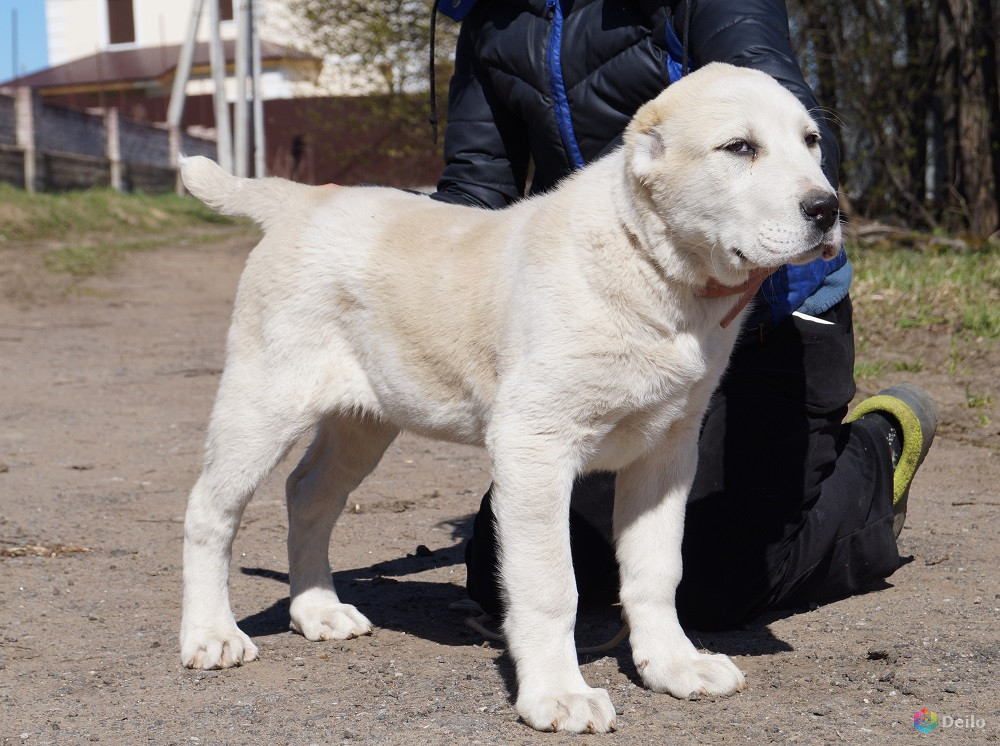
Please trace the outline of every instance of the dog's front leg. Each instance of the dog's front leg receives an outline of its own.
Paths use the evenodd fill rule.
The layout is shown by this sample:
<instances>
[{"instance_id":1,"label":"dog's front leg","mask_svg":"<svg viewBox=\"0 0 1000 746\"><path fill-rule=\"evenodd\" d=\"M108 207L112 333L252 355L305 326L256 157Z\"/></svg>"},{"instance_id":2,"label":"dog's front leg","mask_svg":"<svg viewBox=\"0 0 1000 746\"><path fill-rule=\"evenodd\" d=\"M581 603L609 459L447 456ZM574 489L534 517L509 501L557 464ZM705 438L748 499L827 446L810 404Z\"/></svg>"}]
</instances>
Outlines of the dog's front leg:
<instances>
[{"instance_id":1,"label":"dog's front leg","mask_svg":"<svg viewBox=\"0 0 1000 746\"><path fill-rule=\"evenodd\" d=\"M692 426L672 434L662 446L619 472L617 478L614 516L616 547L621 576L621 601L630 629L630 640L635 664L645 685L651 689L685 699L692 693L715 695L730 694L745 687L745 677L727 656L699 653L682 630L676 613L675 594L682 572L681 547L686 503L697 461L697 428Z\"/></svg>"},{"instance_id":2,"label":"dog's front leg","mask_svg":"<svg viewBox=\"0 0 1000 746\"><path fill-rule=\"evenodd\" d=\"M500 549L502 578L507 600L504 630L519 682L515 711L532 727L542 731L606 732L614 729L615 709L606 690L587 686L578 666L573 635L577 596L569 542L569 501L576 466L565 453L565 446L550 436L525 436L515 439L507 432L497 449L490 448L494 466L493 506Z\"/></svg>"}]
</instances>

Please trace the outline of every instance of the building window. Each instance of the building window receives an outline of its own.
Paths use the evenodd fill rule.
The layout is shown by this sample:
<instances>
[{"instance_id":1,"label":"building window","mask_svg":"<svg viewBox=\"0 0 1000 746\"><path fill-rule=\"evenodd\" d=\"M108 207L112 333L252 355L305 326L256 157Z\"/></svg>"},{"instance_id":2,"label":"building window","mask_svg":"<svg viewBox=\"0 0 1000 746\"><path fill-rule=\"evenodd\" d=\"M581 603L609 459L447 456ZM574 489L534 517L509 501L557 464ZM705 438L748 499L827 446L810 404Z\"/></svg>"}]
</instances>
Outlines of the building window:
<instances>
[{"instance_id":1,"label":"building window","mask_svg":"<svg viewBox=\"0 0 1000 746\"><path fill-rule=\"evenodd\" d=\"M219 0L219 18L223 21L230 21L234 19L233 0Z\"/></svg>"},{"instance_id":2,"label":"building window","mask_svg":"<svg viewBox=\"0 0 1000 746\"><path fill-rule=\"evenodd\" d=\"M133 0L107 0L109 37L110 44L135 43L135 29L133 5Z\"/></svg>"}]
</instances>

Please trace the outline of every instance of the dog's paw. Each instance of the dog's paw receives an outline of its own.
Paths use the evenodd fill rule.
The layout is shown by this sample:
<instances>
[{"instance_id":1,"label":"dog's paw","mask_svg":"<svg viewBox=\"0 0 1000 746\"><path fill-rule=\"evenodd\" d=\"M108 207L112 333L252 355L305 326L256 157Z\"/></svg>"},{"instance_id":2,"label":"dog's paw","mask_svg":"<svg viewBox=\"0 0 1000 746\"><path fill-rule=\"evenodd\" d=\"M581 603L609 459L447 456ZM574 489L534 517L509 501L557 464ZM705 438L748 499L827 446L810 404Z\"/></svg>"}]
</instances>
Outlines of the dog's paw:
<instances>
[{"instance_id":1,"label":"dog's paw","mask_svg":"<svg viewBox=\"0 0 1000 746\"><path fill-rule=\"evenodd\" d=\"M300 598L291 604L291 628L311 641L328 640L344 640L370 634L374 628L371 622L352 605L329 601L324 602L315 598L310 599Z\"/></svg>"},{"instance_id":2,"label":"dog's paw","mask_svg":"<svg viewBox=\"0 0 1000 746\"><path fill-rule=\"evenodd\" d=\"M591 688L582 692L568 692L556 694L542 693L536 695L525 693L518 696L515 709L520 717L530 726L541 731L566 731L580 733L603 733L615 730L615 708L606 690L598 688Z\"/></svg>"},{"instance_id":3,"label":"dog's paw","mask_svg":"<svg viewBox=\"0 0 1000 746\"><path fill-rule=\"evenodd\" d=\"M258 659L258 649L248 636L234 626L230 628L183 630L181 636L181 654L182 664L188 668L209 670L234 667Z\"/></svg>"},{"instance_id":4,"label":"dog's paw","mask_svg":"<svg viewBox=\"0 0 1000 746\"><path fill-rule=\"evenodd\" d=\"M668 693L678 698L686 699L693 693L703 695L728 695L744 689L747 684L744 675L726 655L694 653L693 656L655 660L645 660L637 662L637 668L646 687L655 691Z\"/></svg>"}]
</instances>

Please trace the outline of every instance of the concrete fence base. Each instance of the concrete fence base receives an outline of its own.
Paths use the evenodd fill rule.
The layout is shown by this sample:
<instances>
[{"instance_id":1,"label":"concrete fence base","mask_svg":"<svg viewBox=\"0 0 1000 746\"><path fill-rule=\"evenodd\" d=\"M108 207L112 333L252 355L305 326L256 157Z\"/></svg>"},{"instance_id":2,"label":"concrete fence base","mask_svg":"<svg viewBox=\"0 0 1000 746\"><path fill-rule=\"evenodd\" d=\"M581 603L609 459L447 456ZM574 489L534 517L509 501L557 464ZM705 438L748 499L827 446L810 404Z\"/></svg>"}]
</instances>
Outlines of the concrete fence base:
<instances>
[{"instance_id":1,"label":"concrete fence base","mask_svg":"<svg viewBox=\"0 0 1000 746\"><path fill-rule=\"evenodd\" d=\"M0 181L13 184L30 192L83 189L95 186L110 187L118 191L183 192L177 165L177 154L216 156L215 141L194 137L175 128L162 127L123 118L116 107L94 112L44 104L30 88L20 87L11 92L0 92Z\"/></svg>"}]
</instances>

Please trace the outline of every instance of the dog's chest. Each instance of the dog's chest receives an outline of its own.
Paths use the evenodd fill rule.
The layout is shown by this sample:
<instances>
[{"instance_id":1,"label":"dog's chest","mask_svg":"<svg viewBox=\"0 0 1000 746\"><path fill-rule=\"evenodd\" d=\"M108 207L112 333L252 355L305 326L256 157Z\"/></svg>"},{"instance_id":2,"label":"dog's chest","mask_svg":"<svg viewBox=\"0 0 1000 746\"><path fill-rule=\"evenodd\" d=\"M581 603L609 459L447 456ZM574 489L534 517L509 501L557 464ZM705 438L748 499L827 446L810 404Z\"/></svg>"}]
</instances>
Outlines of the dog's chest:
<instances>
[{"instance_id":1,"label":"dog's chest","mask_svg":"<svg viewBox=\"0 0 1000 746\"><path fill-rule=\"evenodd\" d=\"M595 439L589 470L617 470L667 440L676 426L697 427L725 366L729 349L728 340L717 340L691 335L633 351L628 363L604 378L602 396L606 414L603 422L594 429Z\"/></svg>"}]
</instances>

